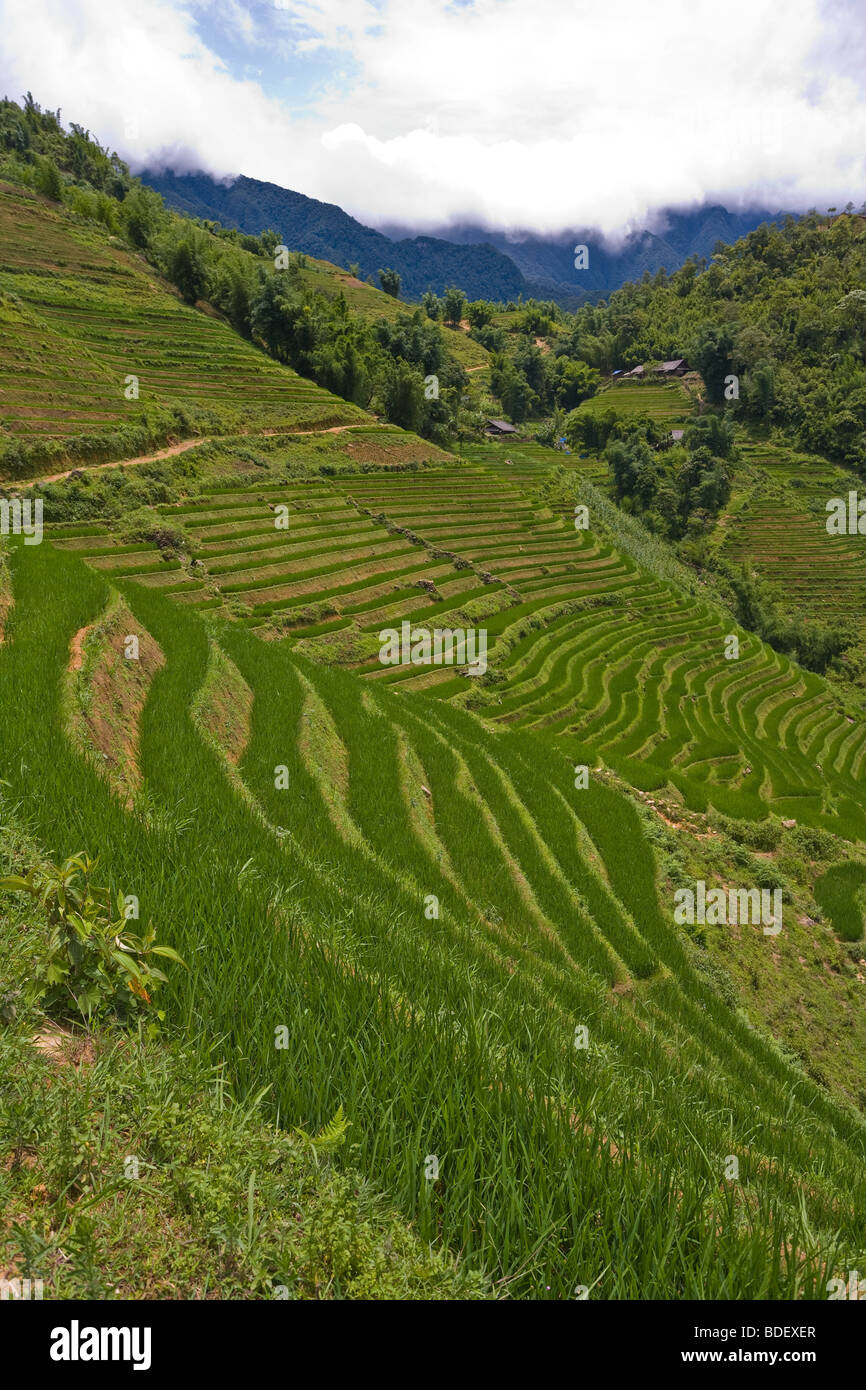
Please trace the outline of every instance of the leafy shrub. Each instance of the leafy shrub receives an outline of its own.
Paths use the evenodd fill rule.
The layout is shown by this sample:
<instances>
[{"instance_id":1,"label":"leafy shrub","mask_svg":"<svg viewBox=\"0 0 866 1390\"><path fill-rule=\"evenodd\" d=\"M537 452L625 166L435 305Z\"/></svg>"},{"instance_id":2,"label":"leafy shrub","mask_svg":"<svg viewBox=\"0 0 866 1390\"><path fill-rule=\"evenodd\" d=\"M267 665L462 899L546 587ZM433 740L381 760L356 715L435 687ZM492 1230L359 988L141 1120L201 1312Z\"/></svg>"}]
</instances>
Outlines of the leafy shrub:
<instances>
[{"instance_id":1,"label":"leafy shrub","mask_svg":"<svg viewBox=\"0 0 866 1390\"><path fill-rule=\"evenodd\" d=\"M185 964L171 947L155 945L155 930L151 924L143 935L134 934L127 929L127 912L122 894L117 898L117 917L113 917L108 890L95 887L92 880L97 863L81 852L67 859L61 866L35 866L25 875L0 878L0 890L28 893L47 910L49 935L30 981L31 999L39 1002L48 1015L61 1018L81 1017L85 1022L112 1012L125 1019L152 1001L153 991L168 978L153 964L152 957L161 957Z\"/></svg>"}]
</instances>

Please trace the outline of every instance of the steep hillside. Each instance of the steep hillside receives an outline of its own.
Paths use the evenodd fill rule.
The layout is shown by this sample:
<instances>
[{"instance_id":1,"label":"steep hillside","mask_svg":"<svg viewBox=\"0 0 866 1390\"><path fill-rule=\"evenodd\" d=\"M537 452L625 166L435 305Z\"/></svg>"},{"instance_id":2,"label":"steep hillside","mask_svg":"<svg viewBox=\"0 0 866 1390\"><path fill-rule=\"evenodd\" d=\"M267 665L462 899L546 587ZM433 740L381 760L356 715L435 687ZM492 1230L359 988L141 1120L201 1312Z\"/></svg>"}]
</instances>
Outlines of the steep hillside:
<instances>
[{"instance_id":1,"label":"steep hillside","mask_svg":"<svg viewBox=\"0 0 866 1390\"><path fill-rule=\"evenodd\" d=\"M449 284L459 285L470 299L507 300L532 297L551 298L570 308L663 269L671 273L692 257L711 257L717 242L733 243L764 222L781 221L783 214L760 209L737 213L716 204L688 212L673 209L660 211L653 219L657 229L630 232L621 246L609 244L592 228L577 228L557 236L542 237L518 230L507 231L470 224L447 225L421 237L407 228L387 224L378 231L364 225L338 207L274 185L241 176L230 183L202 173L186 174L145 170L141 178L162 194L169 206L196 218L213 219L253 235L271 227L295 248L345 267L356 262L364 279L387 265L400 271L406 296L417 299L429 288L440 295ZM578 243L590 247L587 269L575 272L573 251Z\"/></svg>"},{"instance_id":2,"label":"steep hillside","mask_svg":"<svg viewBox=\"0 0 866 1390\"><path fill-rule=\"evenodd\" d=\"M669 788L689 808L760 818L768 811L857 839L866 839L862 792L866 768L866 730L854 704L737 625L704 585L624 519L576 468L561 500L534 495L546 472L543 454L525 479L514 476L500 446L478 446L479 465L447 460L396 474L364 463L363 434L335 439L319 472L291 477L293 456L305 457L303 447L270 442L255 480L196 485L195 495L157 504L152 525L177 536L171 549L147 543L117 547L110 530L87 526L85 536L51 528L53 538L114 578L133 577L196 606L224 608L251 627L301 640L304 653L350 666L373 681L465 703L502 725L525 727L554 740L576 761L606 766L645 790ZM379 630L434 619L440 627L484 627L488 639L487 670L480 680L450 666L381 665ZM47 519L76 512L64 489L44 489ZM584 504L587 525L577 531L572 521Z\"/></svg>"},{"instance_id":3,"label":"steep hillside","mask_svg":"<svg viewBox=\"0 0 866 1390\"><path fill-rule=\"evenodd\" d=\"M148 1295L250 1297L419 1297L682 1299L818 1298L866 1259L866 733L862 702L765 642L726 607L720 555L748 561L782 515L794 550L819 564L808 523L860 446L792 487L806 463L756 410L765 375L743 373L741 432L713 397L734 350L811 372L809 417L836 409L834 370L856 387L863 353L855 289L864 247L855 218L760 230L702 277L693 265L568 316L550 306L470 306L466 317L490 348L301 253L278 266L275 239L204 227L172 214L97 145L34 107L0 102L3 398L8 491L43 506L44 536L27 545L4 507L0 540L0 858L0 1022L3 1028L0 1255L57 1294L127 1292L138 1261ZM469 406L469 364L514 403L551 405L542 439L572 441L568 453L525 438L482 442ZM674 382L613 382L613 362L683 346L701 368ZM117 468L98 460L142 451L172 433L195 446ZM831 591L858 601L857 550L846 541ZM787 340L780 326L794 305L819 328ZM133 1151L148 1177L132 1195L117 1170ZM434 660L436 634L458 639L450 660ZM82 852L98 862L64 878L63 862ZM757 270L781 261L776 294Z\"/></svg>"},{"instance_id":4,"label":"steep hillside","mask_svg":"<svg viewBox=\"0 0 866 1390\"><path fill-rule=\"evenodd\" d=\"M169 206L194 217L219 221L224 225L255 235L272 228L289 247L344 267L357 263L363 278L376 277L385 266L400 272L405 296L418 299L428 288L441 295L449 284L459 285L470 298L513 299L526 291L525 279L510 258L481 235L477 244L459 245L439 237L417 236L394 240L358 222L335 205L323 203L299 193L243 176L228 185L205 174L142 171L142 180L159 192Z\"/></svg>"},{"instance_id":5,"label":"steep hillside","mask_svg":"<svg viewBox=\"0 0 866 1390\"><path fill-rule=\"evenodd\" d=\"M662 268L670 274L692 257L710 258L718 242L733 243L764 222L781 221L783 214L758 209L736 213L716 204L689 212L662 209L653 220L658 230L641 229L631 232L619 246L605 241L596 230L584 226L547 239L515 228L507 232L470 225L449 226L438 229L436 234L461 243L489 242L511 258L526 280L525 294L556 301L571 309L589 298L598 298L629 282L639 282L647 272L653 276ZM590 253L586 269L575 270L575 246L585 245ZM399 235L397 228L384 228L392 236Z\"/></svg>"},{"instance_id":6,"label":"steep hillside","mask_svg":"<svg viewBox=\"0 0 866 1390\"><path fill-rule=\"evenodd\" d=\"M625 286L611 295L607 305L579 310L573 321L573 344L580 357L582 340L594 365L601 366L597 353L604 348L608 369L685 356L702 373L708 405L729 408L732 416L750 428L783 430L803 450L817 452L856 468L866 467L866 292L862 289L866 264L866 216L844 213L834 217L807 216L779 227L761 226L734 245L721 248L704 274L691 263L668 278L660 274L651 282Z\"/></svg>"},{"instance_id":7,"label":"steep hillside","mask_svg":"<svg viewBox=\"0 0 866 1390\"><path fill-rule=\"evenodd\" d=\"M313 292L319 292L332 296L343 295L352 313L366 322L374 324L382 319L392 322L407 311L407 305L373 285L368 284L328 261L306 259L299 267L299 277L304 286ZM448 350L467 370L477 370L489 364L490 354L481 344L462 331L443 324L440 330Z\"/></svg>"},{"instance_id":8,"label":"steep hillside","mask_svg":"<svg viewBox=\"0 0 866 1390\"><path fill-rule=\"evenodd\" d=\"M784 613L807 613L813 620L836 621L858 631L858 649L866 656L866 549L860 534L827 537L827 502L834 498L844 499L847 510L849 491L857 490L858 480L844 466L800 452L782 443L751 441L741 445L741 462L737 469L731 500L714 539L720 557L734 565L746 564L770 586L768 592Z\"/></svg>"},{"instance_id":9,"label":"steep hillside","mask_svg":"<svg viewBox=\"0 0 866 1390\"><path fill-rule=\"evenodd\" d=\"M285 246L274 231L253 237L212 222L202 223L167 210L160 195L133 179L127 167L78 126L65 130L56 112L45 112L28 96L22 105L0 99L0 181L5 180L8 206L4 234L11 248L0 288L10 285L3 322L9 370L24 379L2 388L12 406L0 444L0 472L21 476L48 459L140 456L174 436L244 430L253 434L365 419L356 407L446 445L463 428L478 434L484 420L469 372L482 370L489 360L485 348L466 334L460 311L441 324L442 314L414 310L335 266ZM34 331L43 328L41 350L66 366L69 358L51 338L56 318L87 354L76 396L83 415L71 417L74 434L64 427L68 405L35 400L41 380L31 384ZM33 441L17 442L22 416L39 424ZM45 261L38 234L43 215L53 260ZM172 350L154 344L168 329L176 341ZM291 397L298 408L283 409L279 390ZM207 329L196 330L195 314L212 320ZM305 379L287 377L274 362ZM123 407L116 395L119 367ZM28 219L17 213L29 203Z\"/></svg>"},{"instance_id":10,"label":"steep hillside","mask_svg":"<svg viewBox=\"0 0 866 1390\"><path fill-rule=\"evenodd\" d=\"M62 731L64 673L75 633L97 621L111 596L105 578L52 547L14 547L15 605L0 658L5 692L0 751L14 797L57 854L98 843L110 884L131 891L194 969L173 972L165 1002L172 1020L188 1022L196 1051L248 1097L268 1089L264 1110L316 1130L343 1104L359 1163L416 1220L421 1237L462 1251L469 1268L486 1267L510 1296L571 1297L578 1283L597 1297L810 1297L863 1252L863 1122L736 1013L669 918L645 824L624 795L597 778L576 794L570 758L528 732L486 730L473 716L326 669L232 625L205 626L200 615L136 584L123 585L140 636L150 634L165 656L140 717L139 748L147 795L131 813ZM223 757L192 711L218 656L254 693L244 751ZM37 740L41 751L38 789L25 757Z\"/></svg>"},{"instance_id":11,"label":"steep hillside","mask_svg":"<svg viewBox=\"0 0 866 1390\"><path fill-rule=\"evenodd\" d=\"M15 471L17 460L47 463L53 458L124 457L142 453L169 438L196 434L326 427L365 419L363 412L278 364L237 335L217 314L185 304L153 270L99 227L90 225L22 186L0 182L0 447L6 445L7 471Z\"/></svg>"},{"instance_id":12,"label":"steep hillside","mask_svg":"<svg viewBox=\"0 0 866 1390\"><path fill-rule=\"evenodd\" d=\"M45 948L45 917L37 904L4 893L0 913L0 1153L11 1158L0 1170L0 1278L43 1281L46 1299L209 1299L218 1291L221 1299L466 1299L490 1296L490 1290L447 1257L431 1251L351 1165L338 1172L319 1136L275 1131L257 1105L239 1104L231 1086L215 1084L214 1068L176 1038L133 1037L106 1026L84 1033L50 1022L25 995L34 961ZM45 864L47 858L4 797L0 835L0 875ZM90 710L103 714L114 692L103 686L91 693Z\"/></svg>"}]
</instances>

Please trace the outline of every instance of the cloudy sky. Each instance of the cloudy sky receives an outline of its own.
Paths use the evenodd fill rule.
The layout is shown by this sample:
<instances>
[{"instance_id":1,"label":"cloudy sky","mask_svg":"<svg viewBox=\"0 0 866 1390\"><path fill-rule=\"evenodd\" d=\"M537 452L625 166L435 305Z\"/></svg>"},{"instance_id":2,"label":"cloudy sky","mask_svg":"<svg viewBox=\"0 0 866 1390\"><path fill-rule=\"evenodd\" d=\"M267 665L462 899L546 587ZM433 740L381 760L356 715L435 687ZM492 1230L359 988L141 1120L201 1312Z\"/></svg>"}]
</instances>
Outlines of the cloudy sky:
<instances>
[{"instance_id":1,"label":"cloudy sky","mask_svg":"<svg viewBox=\"0 0 866 1390\"><path fill-rule=\"evenodd\" d=\"M262 178L338 204L371 225L396 222L422 229L462 219L547 232L590 225L612 235L663 206L689 207L706 200L794 209L862 201L866 195L866 2L860 0L480 0L37 0L0 0L0 93L17 99L29 88L39 102L86 126L137 168L156 164Z\"/></svg>"}]
</instances>

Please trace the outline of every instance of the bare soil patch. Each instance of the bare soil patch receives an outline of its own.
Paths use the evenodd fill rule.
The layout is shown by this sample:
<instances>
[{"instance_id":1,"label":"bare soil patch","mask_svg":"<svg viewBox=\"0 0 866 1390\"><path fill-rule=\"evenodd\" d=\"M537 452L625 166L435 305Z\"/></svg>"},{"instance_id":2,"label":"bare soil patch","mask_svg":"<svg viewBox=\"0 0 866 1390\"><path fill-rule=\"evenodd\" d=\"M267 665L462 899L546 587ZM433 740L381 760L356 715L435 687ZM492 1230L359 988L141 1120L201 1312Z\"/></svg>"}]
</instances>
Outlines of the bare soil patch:
<instances>
[{"instance_id":1,"label":"bare soil patch","mask_svg":"<svg viewBox=\"0 0 866 1390\"><path fill-rule=\"evenodd\" d=\"M75 633L71 643L68 669L70 684L70 732L74 741L92 754L112 785L129 804L141 783L138 755L139 722L153 676L166 662L162 651L150 634L140 626L128 608L118 602L100 623ZM138 657L126 655L132 648L126 644L130 636L138 639ZM85 646L91 633L97 649L91 655Z\"/></svg>"}]
</instances>

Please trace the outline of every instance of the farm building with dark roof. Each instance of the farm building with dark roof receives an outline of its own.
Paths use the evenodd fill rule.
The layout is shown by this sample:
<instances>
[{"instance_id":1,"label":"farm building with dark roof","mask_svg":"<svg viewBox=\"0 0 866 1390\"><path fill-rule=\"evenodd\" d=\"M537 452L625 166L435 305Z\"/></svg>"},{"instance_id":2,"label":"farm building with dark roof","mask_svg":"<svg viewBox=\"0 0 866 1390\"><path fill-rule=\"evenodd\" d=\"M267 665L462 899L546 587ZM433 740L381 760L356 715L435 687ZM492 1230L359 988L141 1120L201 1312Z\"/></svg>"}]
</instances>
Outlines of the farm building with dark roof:
<instances>
[{"instance_id":1,"label":"farm building with dark roof","mask_svg":"<svg viewBox=\"0 0 866 1390\"><path fill-rule=\"evenodd\" d=\"M657 373L665 375L683 375L688 368L685 359L675 359L663 362L655 369Z\"/></svg>"}]
</instances>

